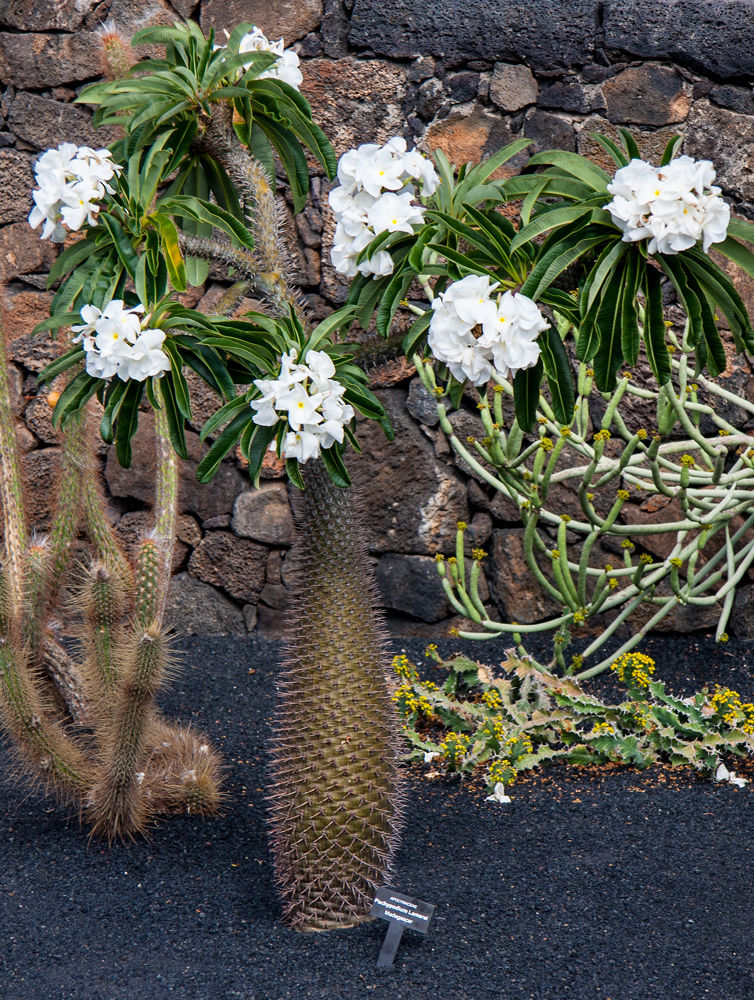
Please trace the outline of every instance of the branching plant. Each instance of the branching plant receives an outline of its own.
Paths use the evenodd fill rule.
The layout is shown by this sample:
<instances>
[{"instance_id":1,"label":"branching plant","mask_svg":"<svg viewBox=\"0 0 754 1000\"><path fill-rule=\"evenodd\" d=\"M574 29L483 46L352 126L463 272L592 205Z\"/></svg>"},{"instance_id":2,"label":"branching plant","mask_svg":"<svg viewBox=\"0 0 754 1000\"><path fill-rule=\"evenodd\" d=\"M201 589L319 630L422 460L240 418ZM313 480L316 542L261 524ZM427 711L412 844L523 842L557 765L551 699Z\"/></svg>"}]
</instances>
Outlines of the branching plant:
<instances>
[{"instance_id":1,"label":"branching plant","mask_svg":"<svg viewBox=\"0 0 754 1000\"><path fill-rule=\"evenodd\" d=\"M336 166L333 152L298 90L288 54L276 52L254 25L240 25L220 47L189 21L171 28L144 29L132 42L165 45L165 59L142 61L129 76L86 88L81 101L98 105L94 123L124 125L127 134L109 151L120 167L83 238L59 257L50 279L61 281L46 330L85 320L74 346L45 374L49 378L81 365L56 404L55 419L67 427L94 393L105 407L101 430L126 466L144 389L156 415L159 464L156 515L160 537L173 539L175 514L175 453L186 456L184 428L191 412L184 366L193 369L218 395L218 409L201 434L215 437L197 472L201 481L211 480L228 451L239 444L257 486L263 458L270 446L286 459L289 477L305 494L295 510L300 544L310 570L292 616L273 744L272 844L286 919L301 931L347 926L367 919L374 889L389 880L401 822L401 788L395 740L397 720L385 687L386 659L358 517L349 495L350 479L342 455L348 443L358 447L351 424L356 410L388 426L383 407L367 387L367 377L335 336L354 318L350 306L313 328L290 276L275 194L274 148L284 166L297 212L302 208L310 187L303 142L332 180ZM145 542L137 567L135 615L142 644L128 646L130 683L110 713L106 779L97 796L116 817L149 731L134 720L132 738L125 741L119 719L139 715L161 682L160 635L149 626L170 574L167 552ZM204 282L211 262L229 267L236 279L210 317L180 306L173 293ZM240 300L251 290L265 301L266 312L236 317ZM51 226L68 225L64 209L46 206ZM127 346L115 350L107 339L114 321ZM107 687L113 674L105 665L99 671Z\"/></svg>"},{"instance_id":2,"label":"branching plant","mask_svg":"<svg viewBox=\"0 0 754 1000\"><path fill-rule=\"evenodd\" d=\"M537 408L538 436L528 444L515 418L507 433L503 428L502 397L514 393L510 381L495 375L492 392L480 394L480 439L460 440L448 418L445 402L438 398L438 417L451 445L481 479L515 504L525 525L524 552L528 568L543 589L563 607L563 614L546 622L506 624L492 621L479 598L478 581L484 553L475 550L468 578L462 558L439 562L444 588L455 610L485 630L462 633L465 638L482 639L502 633L512 634L519 645L527 633L554 631L555 661L563 671L586 678L605 670L616 657L631 649L674 608L720 606L716 637L724 642L736 588L754 559L751 506L754 501L754 468L751 437L732 426L709 405L698 401L700 385L713 396L754 412L752 404L699 374L694 382L687 337L679 340L671 331L671 362L677 378L659 389L634 386L630 372L623 372L614 391L601 394L607 406L600 428L590 437L588 400L594 389L592 370L581 362L573 420L564 426L556 420L550 400L540 394ZM679 502L681 520L641 524L621 523L620 512L635 491ZM649 619L612 655L583 670L584 660L596 654L641 604L653 608ZM655 404L657 415L656 429L629 431L621 414L621 401L632 396ZM613 611L603 631L567 665L563 649L589 620ZM657 562L646 552L637 559L631 553L644 536L671 533L675 541L667 557ZM558 483L575 485L582 518L554 509L547 498ZM622 547L623 566L595 566L603 539L616 539ZM432 368L417 358L417 369L430 392L439 393ZM708 439L698 429L704 414L719 428L718 438ZM464 551L464 529L458 531L458 552ZM669 584L668 593L657 592L664 580ZM545 559L552 572L542 572Z\"/></svg>"},{"instance_id":3,"label":"branching plant","mask_svg":"<svg viewBox=\"0 0 754 1000\"><path fill-rule=\"evenodd\" d=\"M462 656L444 662L433 645L426 654L448 676L442 685L421 678L415 666L404 656L395 657L393 666L399 682L393 696L401 712L405 735L412 746L407 759L424 761L446 773L471 774L485 767L490 801L506 802L505 787L511 785L519 774L557 760L580 766L619 764L645 769L657 762L690 768L712 779L742 785L747 781L728 770L722 756L748 757L754 752L754 703L745 703L737 692L727 688L703 689L684 699L669 694L661 681L654 680L655 661L641 653L623 653L612 666L626 690L626 699L618 704L605 703L575 678L557 676L510 649L500 672Z\"/></svg>"},{"instance_id":4,"label":"branching plant","mask_svg":"<svg viewBox=\"0 0 754 1000\"><path fill-rule=\"evenodd\" d=\"M172 556L173 540L164 520L175 507L175 495L158 497L158 524L153 535L143 539L133 568L122 554L108 521L91 447L94 433L87 408L69 422L63 441L63 466L57 492L57 507L49 536L28 536L13 422L4 419L0 431L0 469L6 546L0 586L0 705L3 723L26 774L65 801L75 805L99 837L127 839L145 833L150 822L160 815L187 813L208 815L216 811L221 798L219 758L203 735L165 720L153 701L168 677L172 665L162 618L168 582L163 566ZM57 608L61 581L70 561L71 545L83 521L97 554L85 571L79 594L81 662L76 662L56 637L52 617ZM158 479L164 484L175 477L172 449L158 418ZM4 347L0 344L0 413L10 405Z\"/></svg>"}]
</instances>

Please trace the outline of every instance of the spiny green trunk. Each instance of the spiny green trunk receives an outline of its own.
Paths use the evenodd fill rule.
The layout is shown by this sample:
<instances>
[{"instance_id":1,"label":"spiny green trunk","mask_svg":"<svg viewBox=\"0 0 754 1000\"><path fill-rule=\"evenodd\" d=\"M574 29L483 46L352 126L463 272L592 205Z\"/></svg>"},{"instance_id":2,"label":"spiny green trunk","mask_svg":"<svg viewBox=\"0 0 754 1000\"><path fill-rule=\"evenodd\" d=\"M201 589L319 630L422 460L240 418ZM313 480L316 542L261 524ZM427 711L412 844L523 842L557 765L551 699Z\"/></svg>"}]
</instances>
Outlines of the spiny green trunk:
<instances>
[{"instance_id":1,"label":"spiny green trunk","mask_svg":"<svg viewBox=\"0 0 754 1000\"><path fill-rule=\"evenodd\" d=\"M272 841L276 876L287 920L298 930L313 931L352 925L367 919L376 888L391 881L392 863L400 833L403 792L397 761L397 718L386 688L388 666L380 620L374 610L375 596L372 575L363 543L360 518L352 507L352 492L339 489L330 481L321 459L302 467L306 488L294 504L301 551L301 581L290 616L285 665L280 682L272 752Z\"/></svg>"}]
</instances>

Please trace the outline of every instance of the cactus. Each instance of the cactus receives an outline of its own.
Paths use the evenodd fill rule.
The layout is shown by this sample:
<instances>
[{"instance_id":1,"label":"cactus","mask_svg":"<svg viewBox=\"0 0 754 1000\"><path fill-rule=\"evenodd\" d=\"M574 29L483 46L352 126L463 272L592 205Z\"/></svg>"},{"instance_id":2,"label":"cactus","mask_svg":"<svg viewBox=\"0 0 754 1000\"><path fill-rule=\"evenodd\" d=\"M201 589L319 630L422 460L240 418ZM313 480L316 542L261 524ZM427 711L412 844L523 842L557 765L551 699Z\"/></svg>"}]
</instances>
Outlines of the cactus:
<instances>
[{"instance_id":1,"label":"cactus","mask_svg":"<svg viewBox=\"0 0 754 1000\"><path fill-rule=\"evenodd\" d=\"M353 925L366 918L375 887L388 882L400 831L403 794L397 767L396 718L384 684L387 665L383 635L374 608L376 597L358 515L347 493L332 484L320 460L303 467L305 489L295 501L295 517L300 536L303 581L290 615L285 664L280 684L278 709L273 723L271 821L275 871L287 920L298 930L311 931Z\"/></svg>"},{"instance_id":2,"label":"cactus","mask_svg":"<svg viewBox=\"0 0 754 1000\"><path fill-rule=\"evenodd\" d=\"M402 792L397 766L397 718L386 693L386 659L371 571L363 546L360 507L353 504L348 491L333 485L320 458L301 467L305 488L295 505L295 516L306 569L306 584L297 595L288 630L286 665L281 682L272 753L271 833L277 881L286 920L298 930L313 931L353 925L367 919L375 889L391 880L392 860L400 837ZM270 314L284 317L292 310L306 330L309 323L289 274L274 195L264 167L235 138L228 109L216 104L211 121L195 145L217 159L226 170L253 219L254 255L211 240L181 237L182 248L195 255L234 266L251 287L267 301Z\"/></svg>"},{"instance_id":3,"label":"cactus","mask_svg":"<svg viewBox=\"0 0 754 1000\"><path fill-rule=\"evenodd\" d=\"M135 837L156 814L186 812L211 815L221 800L218 756L202 736L163 721L153 701L171 667L162 620L174 544L178 472L161 411L156 412L157 522L154 534L142 542L134 572L121 551L105 515L104 499L93 453L87 410L73 417L64 432L62 470L50 537L27 537L14 425L10 419L10 398L4 345L0 334L0 477L6 544L0 582L0 719L25 773L61 798L80 807L96 834L110 839ZM55 637L50 620L81 519L99 555L85 573L79 599L83 664L77 665Z\"/></svg>"}]
</instances>

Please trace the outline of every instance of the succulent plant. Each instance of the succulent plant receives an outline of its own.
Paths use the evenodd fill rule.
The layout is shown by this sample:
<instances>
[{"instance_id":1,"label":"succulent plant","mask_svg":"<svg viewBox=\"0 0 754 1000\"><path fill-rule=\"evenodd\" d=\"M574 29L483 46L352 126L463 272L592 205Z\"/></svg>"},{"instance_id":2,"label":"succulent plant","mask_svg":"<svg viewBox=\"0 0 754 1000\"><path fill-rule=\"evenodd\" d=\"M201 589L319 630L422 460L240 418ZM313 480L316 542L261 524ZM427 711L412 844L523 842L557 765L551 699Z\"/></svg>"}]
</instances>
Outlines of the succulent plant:
<instances>
[{"instance_id":1,"label":"succulent plant","mask_svg":"<svg viewBox=\"0 0 754 1000\"><path fill-rule=\"evenodd\" d=\"M216 811L220 798L219 757L202 735L163 720L154 702L171 666L163 615L170 570L176 502L176 468L163 411L157 417L158 482L156 531L142 541L134 568L128 564L108 523L91 447L94 431L86 408L70 421L64 433L62 471L50 536L28 536L14 427L10 413L7 359L0 337L0 416L0 479L6 540L0 590L0 705L3 725L28 776L79 808L97 835L111 839L135 837L159 814L190 811L206 815ZM50 623L78 527L84 519L97 555L83 573L79 602L83 663L76 663L56 637Z\"/></svg>"}]
</instances>

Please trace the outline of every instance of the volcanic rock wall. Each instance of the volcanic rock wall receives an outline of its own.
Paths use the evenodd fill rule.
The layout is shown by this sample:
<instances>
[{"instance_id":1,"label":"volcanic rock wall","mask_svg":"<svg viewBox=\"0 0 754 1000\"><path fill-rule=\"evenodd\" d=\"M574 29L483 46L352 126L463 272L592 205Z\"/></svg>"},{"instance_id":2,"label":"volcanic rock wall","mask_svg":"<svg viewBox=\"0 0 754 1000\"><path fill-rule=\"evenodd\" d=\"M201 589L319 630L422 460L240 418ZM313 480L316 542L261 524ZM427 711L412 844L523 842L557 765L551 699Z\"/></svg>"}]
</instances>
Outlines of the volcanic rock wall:
<instances>
[{"instance_id":1,"label":"volcanic rock wall","mask_svg":"<svg viewBox=\"0 0 754 1000\"><path fill-rule=\"evenodd\" d=\"M117 0L0 0L0 313L14 368L13 404L33 525L43 531L50 521L51 489L60 452L45 395L34 377L59 350L48 337L29 338L31 327L47 315L50 299L45 277L57 251L27 226L37 153L64 140L101 146L110 138L92 129L90 109L72 103L83 85L101 76L97 27L110 17L127 33L189 16L219 31L250 20L298 51L304 75L303 90L339 155L354 145L401 134L424 150L443 149L455 163L480 159L521 135L533 143L512 165L519 168L537 150L554 147L581 152L609 167L589 133L598 130L615 137L618 124L629 126L646 158L657 159L672 134L683 134L685 153L714 160L724 192L743 216L754 219L754 95L754 0L573 0L569 3L496 0L297 0ZM438 424L433 405L408 365L397 362L376 366L371 377L398 433L389 445L377 426L361 422L362 455L348 460L364 495L368 540L385 604L400 627L436 634L447 624L448 608L432 556L453 551L457 520L469 523L468 544L487 548L485 594L507 620L531 621L553 613L552 601L531 578L523 559L522 529L515 508L490 494L456 461ZM197 634L240 633L257 628L270 637L278 633L297 562L286 483L276 462L268 462L261 493L253 492L242 462L232 455L210 486L198 486L193 473L206 447L189 433L190 460L182 468L181 509L171 600L176 622ZM314 316L319 319L345 300L348 286L328 261L334 226L325 177L312 172L310 204L295 220L287 207L287 238L298 281ZM150 415L144 413L135 443L133 469L124 471L102 445L102 460L115 528L127 548L148 528L154 458ZM740 590L731 627L739 634L754 636L754 587ZM731 353L726 382L754 402L754 378L749 364ZM675 520L673 505L659 510L639 495L623 509L627 520ZM186 295L187 305L212 301L228 277L214 270L206 286ZM680 630L709 627L714 621L678 609L663 625ZM476 430L475 396L469 391L453 422L467 435ZM198 396L196 430L217 405L206 391ZM754 284L735 275L741 294L754 308ZM659 557L668 536L655 536L644 546ZM749 414L740 410L726 418L746 429ZM79 557L87 557L87 541L79 539ZM680 318L669 298L668 318ZM563 511L573 499L563 490Z\"/></svg>"}]
</instances>

